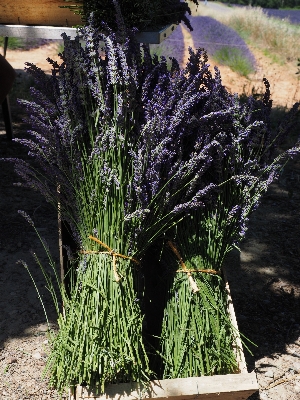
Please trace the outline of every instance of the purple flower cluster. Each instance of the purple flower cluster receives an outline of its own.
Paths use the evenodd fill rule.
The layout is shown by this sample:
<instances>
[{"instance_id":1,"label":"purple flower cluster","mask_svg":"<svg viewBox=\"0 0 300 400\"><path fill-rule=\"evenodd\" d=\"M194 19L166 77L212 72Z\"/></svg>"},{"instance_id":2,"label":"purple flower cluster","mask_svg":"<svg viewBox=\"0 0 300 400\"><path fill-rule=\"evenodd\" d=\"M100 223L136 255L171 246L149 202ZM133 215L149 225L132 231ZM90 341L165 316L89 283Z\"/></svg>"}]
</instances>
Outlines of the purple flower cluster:
<instances>
[{"instance_id":1,"label":"purple flower cluster","mask_svg":"<svg viewBox=\"0 0 300 400\"><path fill-rule=\"evenodd\" d=\"M165 230L177 214L205 207L206 202L212 202L213 194L226 181L230 180L243 187L251 187L249 176L259 177L269 184L274 173L273 169L267 170L275 147L288 130L288 125L281 126L278 132L272 133L269 126L270 102L268 85L264 100L260 102L250 97L246 103L241 103L237 96L229 94L223 86L218 69L213 77L208 69L207 58L205 50L190 51L190 57L185 69L180 69L177 60L171 59L171 68L164 57L151 56L146 46L142 48L129 37L121 44L119 34L108 30L108 34L101 33L91 24L81 32L86 42L85 49L81 48L78 40L73 41L64 36L65 48L61 65L50 61L53 66L52 78L47 78L36 66L28 65L28 71L36 77L39 90L33 90L35 103L24 102L29 112L32 140L20 140L39 163L41 169L34 171L21 160L16 161L16 170L27 184L43 193L47 200L55 204L59 201L63 218L71 227L75 238L81 237L76 226L82 222L79 210L81 206L76 198L78 183L84 181L89 167L82 164L82 151L88 152L91 166L96 158L102 165L98 175L100 192L95 193L93 188L88 195L87 204L97 213L96 207L105 207L113 191L121 189L124 198L123 213L133 242L140 236L142 244L140 250L145 251L144 244ZM222 38L224 31L209 18L202 17L201 23L195 25L195 35L212 34ZM229 210L242 201L239 195L226 206ZM131 224L133 220L138 222L133 232ZM92 229L99 229L96 220ZM160 221L160 229L154 221ZM232 44L237 40L234 34Z\"/></svg>"}]
</instances>

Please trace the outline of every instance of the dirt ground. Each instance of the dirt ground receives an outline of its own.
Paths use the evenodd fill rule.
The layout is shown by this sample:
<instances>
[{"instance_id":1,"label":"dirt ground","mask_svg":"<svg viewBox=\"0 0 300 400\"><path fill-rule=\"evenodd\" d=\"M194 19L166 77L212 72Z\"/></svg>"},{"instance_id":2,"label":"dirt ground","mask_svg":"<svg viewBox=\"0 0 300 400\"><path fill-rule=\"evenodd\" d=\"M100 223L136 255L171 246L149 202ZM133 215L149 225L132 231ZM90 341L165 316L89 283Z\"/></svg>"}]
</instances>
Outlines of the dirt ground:
<instances>
[{"instance_id":1,"label":"dirt ground","mask_svg":"<svg viewBox=\"0 0 300 400\"><path fill-rule=\"evenodd\" d=\"M295 400L300 398L300 270L299 266L300 214L300 160L295 160L287 165L279 179L264 198L260 207L252 216L250 227L240 253L234 253L228 261L228 275L240 331L257 345L250 345L252 355L245 350L249 371L256 371L260 389L250 400ZM12 185L18 180L10 163L1 162L0 175L0 377L0 398L4 400L39 399L58 399L57 392L48 387L46 379L41 376L48 352L47 326L42 306L28 272L17 260L23 259L28 263L49 315L51 326L55 327L55 314L41 274L29 251L36 252L45 266L47 261L41 245L32 229L17 211L24 210L33 218L40 233L46 240L58 265L59 258L58 249L57 214L37 193ZM248 79L242 78L225 67L220 67L224 85L233 92L250 93L253 86L258 93L262 85L262 77L268 77L275 106L282 109L300 99L299 80L294 66L280 66L261 54L256 48L252 50L259 64L256 73ZM27 51L8 51L7 58L17 71L18 77L14 91L24 84L23 66L25 61L33 62L46 71L50 71L46 58L56 56L57 44L50 43L40 48ZM25 150L16 143L7 141L2 116L0 122L0 158L18 157L28 158ZM26 127L21 121L20 109L12 103L12 118L15 137L26 137ZM185 32L185 49L192 43Z\"/></svg>"}]
</instances>

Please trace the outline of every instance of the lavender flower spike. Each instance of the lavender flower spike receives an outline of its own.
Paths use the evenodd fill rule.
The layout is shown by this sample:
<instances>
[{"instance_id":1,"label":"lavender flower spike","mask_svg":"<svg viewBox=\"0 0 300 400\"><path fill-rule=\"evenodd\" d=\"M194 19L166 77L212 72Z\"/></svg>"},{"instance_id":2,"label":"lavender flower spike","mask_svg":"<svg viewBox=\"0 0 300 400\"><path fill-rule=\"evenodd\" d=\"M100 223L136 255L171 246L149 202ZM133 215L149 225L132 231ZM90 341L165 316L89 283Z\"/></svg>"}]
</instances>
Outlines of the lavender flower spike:
<instances>
[{"instance_id":1,"label":"lavender flower spike","mask_svg":"<svg viewBox=\"0 0 300 400\"><path fill-rule=\"evenodd\" d=\"M28 223L33 227L34 227L34 223L30 216L24 211L20 210L18 210L18 212L21 216L25 218Z\"/></svg>"}]
</instances>

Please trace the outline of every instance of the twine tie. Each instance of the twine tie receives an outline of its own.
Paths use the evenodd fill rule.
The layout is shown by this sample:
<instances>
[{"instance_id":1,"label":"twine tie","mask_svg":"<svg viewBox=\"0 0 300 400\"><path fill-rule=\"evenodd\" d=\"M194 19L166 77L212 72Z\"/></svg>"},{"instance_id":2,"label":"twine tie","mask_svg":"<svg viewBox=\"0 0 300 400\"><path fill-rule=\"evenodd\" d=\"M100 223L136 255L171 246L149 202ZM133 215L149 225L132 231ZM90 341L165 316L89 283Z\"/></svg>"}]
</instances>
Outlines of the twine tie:
<instances>
[{"instance_id":1,"label":"twine tie","mask_svg":"<svg viewBox=\"0 0 300 400\"><path fill-rule=\"evenodd\" d=\"M193 293L197 293L199 290L197 284L193 278L192 273L192 272L199 273L206 273L216 275L220 275L220 272L217 271L212 269L188 269L185 264L176 246L173 242L169 240L167 243L168 245L171 249L178 259L181 266L181 269L177 270L176 273L186 273Z\"/></svg>"},{"instance_id":2,"label":"twine tie","mask_svg":"<svg viewBox=\"0 0 300 400\"><path fill-rule=\"evenodd\" d=\"M117 271L116 262L117 264L117 257L123 258L124 259L128 259L136 263L136 264L140 264L140 262L132 257L121 254L116 252L107 245L101 241L97 238L90 235L88 238L94 241L99 244L103 247L107 249L107 251L82 250L79 252L82 254L107 254L112 256L113 264L113 269L114 275L116 282L119 282L121 279Z\"/></svg>"}]
</instances>

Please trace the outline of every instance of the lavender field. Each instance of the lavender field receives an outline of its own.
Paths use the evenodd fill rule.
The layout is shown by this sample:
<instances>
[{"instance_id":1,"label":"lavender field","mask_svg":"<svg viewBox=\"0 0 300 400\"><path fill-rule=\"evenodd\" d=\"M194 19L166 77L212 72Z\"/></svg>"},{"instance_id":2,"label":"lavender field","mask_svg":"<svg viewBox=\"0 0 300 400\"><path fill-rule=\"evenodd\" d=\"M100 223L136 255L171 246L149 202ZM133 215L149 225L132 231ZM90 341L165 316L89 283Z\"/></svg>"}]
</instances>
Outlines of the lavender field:
<instances>
[{"instance_id":1,"label":"lavender field","mask_svg":"<svg viewBox=\"0 0 300 400\"><path fill-rule=\"evenodd\" d=\"M263 8L264 13L268 15L269 16L274 17L280 19L288 19L288 21L294 24L300 24L300 10L285 10L273 9Z\"/></svg>"},{"instance_id":2,"label":"lavender field","mask_svg":"<svg viewBox=\"0 0 300 400\"><path fill-rule=\"evenodd\" d=\"M226 64L229 58L236 57L237 53L239 58L244 60L248 65L250 70L255 67L255 58L244 41L236 31L213 18L209 16L191 16L189 18L194 31L188 32L191 37L194 48L204 48L210 57L216 57L225 51L228 56L224 63ZM179 26L161 45L152 45L151 50L159 56L163 54L167 58L176 56L175 57L181 65L185 49L182 30Z\"/></svg>"}]
</instances>

